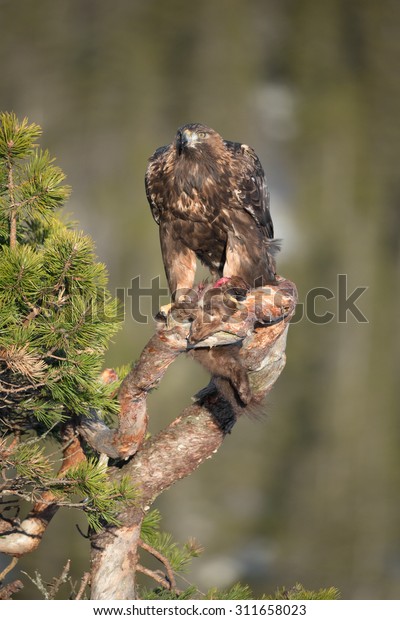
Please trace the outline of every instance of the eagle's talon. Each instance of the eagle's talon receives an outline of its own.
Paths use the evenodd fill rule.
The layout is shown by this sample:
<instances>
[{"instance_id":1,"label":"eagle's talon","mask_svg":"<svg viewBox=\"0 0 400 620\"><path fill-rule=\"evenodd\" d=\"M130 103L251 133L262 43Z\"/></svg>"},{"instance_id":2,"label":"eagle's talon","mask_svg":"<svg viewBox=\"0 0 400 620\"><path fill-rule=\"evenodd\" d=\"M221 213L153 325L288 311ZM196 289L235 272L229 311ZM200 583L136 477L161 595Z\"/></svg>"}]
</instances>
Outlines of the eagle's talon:
<instances>
[{"instance_id":1,"label":"eagle's talon","mask_svg":"<svg viewBox=\"0 0 400 620\"><path fill-rule=\"evenodd\" d=\"M236 297L231 294L227 292L226 292L223 299L225 304L230 308L233 309L239 309L241 306L240 302Z\"/></svg>"},{"instance_id":2,"label":"eagle's talon","mask_svg":"<svg viewBox=\"0 0 400 620\"><path fill-rule=\"evenodd\" d=\"M173 306L173 303L169 303L162 306L160 308L155 318L158 320L166 321L170 313Z\"/></svg>"},{"instance_id":3,"label":"eagle's talon","mask_svg":"<svg viewBox=\"0 0 400 620\"><path fill-rule=\"evenodd\" d=\"M175 306L178 308L193 308L197 306L198 300L198 296L195 290L193 295L185 294L180 296L179 298L175 300Z\"/></svg>"},{"instance_id":4,"label":"eagle's talon","mask_svg":"<svg viewBox=\"0 0 400 620\"><path fill-rule=\"evenodd\" d=\"M166 324L167 323L167 319L160 311L154 316L154 320L157 322Z\"/></svg>"}]
</instances>

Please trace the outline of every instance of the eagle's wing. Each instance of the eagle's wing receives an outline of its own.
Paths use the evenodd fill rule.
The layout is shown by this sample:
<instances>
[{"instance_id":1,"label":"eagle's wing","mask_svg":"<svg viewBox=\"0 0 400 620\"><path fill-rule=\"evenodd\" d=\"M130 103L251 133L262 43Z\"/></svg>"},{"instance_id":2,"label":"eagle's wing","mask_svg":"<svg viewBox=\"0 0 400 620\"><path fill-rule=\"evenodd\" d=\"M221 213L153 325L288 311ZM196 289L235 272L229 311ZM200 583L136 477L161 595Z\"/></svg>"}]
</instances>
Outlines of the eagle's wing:
<instances>
[{"instance_id":1,"label":"eagle's wing","mask_svg":"<svg viewBox=\"0 0 400 620\"><path fill-rule=\"evenodd\" d=\"M168 150L170 146L164 146L157 149L154 154L150 157L145 175L145 184L146 194L151 210L153 217L158 225L160 222L160 215L162 188L164 174L163 173L163 169L165 161L165 154Z\"/></svg>"},{"instance_id":2,"label":"eagle's wing","mask_svg":"<svg viewBox=\"0 0 400 620\"><path fill-rule=\"evenodd\" d=\"M268 238L272 239L274 236L273 224L269 209L270 197L263 169L260 161L254 150L249 146L242 144L228 141L224 141L224 144L233 159L235 167L235 171L240 173L235 190L236 195L242 208L250 214Z\"/></svg>"}]
</instances>

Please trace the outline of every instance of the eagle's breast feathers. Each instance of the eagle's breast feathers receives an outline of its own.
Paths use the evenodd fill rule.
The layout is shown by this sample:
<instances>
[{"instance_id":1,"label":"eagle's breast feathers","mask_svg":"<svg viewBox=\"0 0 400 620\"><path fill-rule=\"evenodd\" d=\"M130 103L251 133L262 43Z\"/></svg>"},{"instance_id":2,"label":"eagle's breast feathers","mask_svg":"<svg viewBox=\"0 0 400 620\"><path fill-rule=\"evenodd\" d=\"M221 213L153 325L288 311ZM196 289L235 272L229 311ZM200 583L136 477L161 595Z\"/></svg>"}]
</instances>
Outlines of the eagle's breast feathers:
<instances>
[{"instance_id":1,"label":"eagle's breast feathers","mask_svg":"<svg viewBox=\"0 0 400 620\"><path fill-rule=\"evenodd\" d=\"M160 226L160 235L163 259L169 284L173 295L176 288L193 287L195 266L191 253L201 260L215 275L241 277L252 286L258 280L273 282L275 277L273 226L269 210L269 195L262 166L254 150L249 146L224 140L212 129L200 124L190 124L179 129L175 141L167 146L159 148L149 160L145 179L147 196L154 219ZM192 272L182 276L185 260Z\"/></svg>"}]
</instances>

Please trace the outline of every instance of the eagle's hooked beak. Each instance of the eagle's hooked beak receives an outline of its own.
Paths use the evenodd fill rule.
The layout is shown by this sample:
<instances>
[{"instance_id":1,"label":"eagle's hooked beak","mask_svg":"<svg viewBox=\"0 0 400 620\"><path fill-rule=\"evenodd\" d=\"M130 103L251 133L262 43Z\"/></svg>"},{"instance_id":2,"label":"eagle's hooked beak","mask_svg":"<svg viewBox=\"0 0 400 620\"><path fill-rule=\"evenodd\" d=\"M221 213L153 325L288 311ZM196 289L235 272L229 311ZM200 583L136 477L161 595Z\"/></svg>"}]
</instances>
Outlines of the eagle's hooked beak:
<instances>
[{"instance_id":1,"label":"eagle's hooked beak","mask_svg":"<svg viewBox=\"0 0 400 620\"><path fill-rule=\"evenodd\" d=\"M181 154L187 147L191 148L195 147L196 142L198 141L197 134L188 129L184 129L180 134L178 138L178 153Z\"/></svg>"}]
</instances>

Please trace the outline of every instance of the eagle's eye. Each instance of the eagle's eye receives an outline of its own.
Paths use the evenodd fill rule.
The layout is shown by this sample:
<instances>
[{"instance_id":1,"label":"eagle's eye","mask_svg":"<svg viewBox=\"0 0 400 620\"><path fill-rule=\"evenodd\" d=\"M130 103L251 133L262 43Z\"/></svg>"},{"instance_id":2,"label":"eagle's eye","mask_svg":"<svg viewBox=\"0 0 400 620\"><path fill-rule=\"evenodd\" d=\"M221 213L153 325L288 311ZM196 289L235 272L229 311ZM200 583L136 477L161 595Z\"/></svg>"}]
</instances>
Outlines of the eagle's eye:
<instances>
[{"instance_id":1,"label":"eagle's eye","mask_svg":"<svg viewBox=\"0 0 400 620\"><path fill-rule=\"evenodd\" d=\"M208 134L206 133L208 132L201 131L197 133L198 137L201 138L206 138Z\"/></svg>"}]
</instances>

